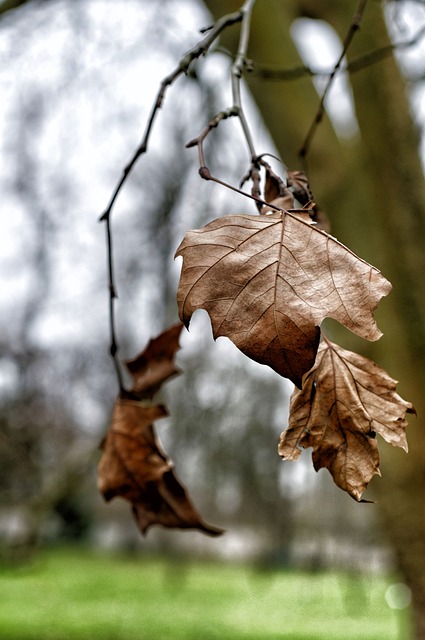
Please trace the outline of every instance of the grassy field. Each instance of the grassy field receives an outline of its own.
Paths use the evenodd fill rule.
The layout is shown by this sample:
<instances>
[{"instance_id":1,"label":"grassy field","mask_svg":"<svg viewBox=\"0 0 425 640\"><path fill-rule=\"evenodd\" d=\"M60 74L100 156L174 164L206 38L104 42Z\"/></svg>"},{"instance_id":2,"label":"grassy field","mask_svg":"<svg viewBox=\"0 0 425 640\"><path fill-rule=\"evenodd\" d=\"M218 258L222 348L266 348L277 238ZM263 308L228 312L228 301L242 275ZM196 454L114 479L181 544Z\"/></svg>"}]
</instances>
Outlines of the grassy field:
<instances>
[{"instance_id":1,"label":"grassy field","mask_svg":"<svg viewBox=\"0 0 425 640\"><path fill-rule=\"evenodd\" d=\"M3 569L0 574L0 639L5 640L275 640L405 640L408 613L388 608L384 595L392 580L378 577L355 577L344 574L259 571L248 567L106 555L80 550L58 550L43 553L30 565L14 569Z\"/></svg>"}]
</instances>

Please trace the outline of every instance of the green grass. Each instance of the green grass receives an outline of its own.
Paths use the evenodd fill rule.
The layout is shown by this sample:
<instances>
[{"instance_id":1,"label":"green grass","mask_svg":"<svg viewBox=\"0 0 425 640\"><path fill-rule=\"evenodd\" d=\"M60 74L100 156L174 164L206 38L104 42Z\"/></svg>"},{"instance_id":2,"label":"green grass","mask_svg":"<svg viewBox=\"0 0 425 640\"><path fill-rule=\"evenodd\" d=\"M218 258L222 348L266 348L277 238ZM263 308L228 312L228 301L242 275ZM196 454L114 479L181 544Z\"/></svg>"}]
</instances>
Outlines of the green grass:
<instances>
[{"instance_id":1,"label":"green grass","mask_svg":"<svg viewBox=\"0 0 425 640\"><path fill-rule=\"evenodd\" d=\"M400 632L407 624L407 613L389 609L384 598L385 591L391 581L385 578L365 576L354 578L346 574L260 571L247 567L219 564L171 561L97 554L75 549L44 552L31 565L0 571L0 639L5 640L275 640L397 640L408 637Z\"/></svg>"}]
</instances>

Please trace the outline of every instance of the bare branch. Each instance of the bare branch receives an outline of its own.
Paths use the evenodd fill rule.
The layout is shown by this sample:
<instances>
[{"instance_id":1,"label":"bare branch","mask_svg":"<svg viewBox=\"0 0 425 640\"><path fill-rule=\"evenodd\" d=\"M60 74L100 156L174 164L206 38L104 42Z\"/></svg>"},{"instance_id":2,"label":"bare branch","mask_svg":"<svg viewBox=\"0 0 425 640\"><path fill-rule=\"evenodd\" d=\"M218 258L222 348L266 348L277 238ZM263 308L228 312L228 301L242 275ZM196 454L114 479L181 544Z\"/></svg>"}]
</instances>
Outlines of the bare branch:
<instances>
[{"instance_id":1,"label":"bare branch","mask_svg":"<svg viewBox=\"0 0 425 640\"><path fill-rule=\"evenodd\" d=\"M113 360L120 392L123 392L124 388L123 378L119 360L117 356L118 352L118 345L116 335L115 312L115 300L117 297L114 274L113 253L112 244L111 221L110 216L106 220L107 251L108 267L108 271L109 309L109 321L111 341L110 346L110 354Z\"/></svg>"},{"instance_id":2,"label":"bare branch","mask_svg":"<svg viewBox=\"0 0 425 640\"><path fill-rule=\"evenodd\" d=\"M256 0L246 0L241 10L243 16L238 51L232 69L232 86L233 108L238 110L239 119L243 130L244 136L247 142L252 161L255 159L256 155L250 131L242 105L240 88L240 84L247 62L247 57L251 18L252 13Z\"/></svg>"},{"instance_id":3,"label":"bare branch","mask_svg":"<svg viewBox=\"0 0 425 640\"><path fill-rule=\"evenodd\" d=\"M352 41L355 35L360 28L361 21L367 4L367 0L360 0L355 14L343 43L343 47L339 58L335 65L333 70L329 77L328 81L321 98L316 114L299 151L299 156L304 159L307 155L311 145L314 136L318 126L321 122L325 113L325 102L336 75L341 68L342 63Z\"/></svg>"},{"instance_id":4,"label":"bare branch","mask_svg":"<svg viewBox=\"0 0 425 640\"><path fill-rule=\"evenodd\" d=\"M279 212L299 213L301 209L285 209L267 201L252 193L250 194L232 185L213 176L207 166L204 165L199 168L199 173L202 178L208 181L209 180L221 185L237 193L255 201L259 209L264 206L266 206L275 211ZM251 171L247 176L251 178ZM260 160L260 163L264 165L266 164ZM309 211L309 208L304 210Z\"/></svg>"},{"instance_id":5,"label":"bare branch","mask_svg":"<svg viewBox=\"0 0 425 640\"><path fill-rule=\"evenodd\" d=\"M242 104L241 93L241 80L247 67L250 67L251 63L247 58L251 19L252 13L256 0L246 0L241 9L242 21L238 50L231 71L231 80L233 105L229 109L219 112L206 126L197 137L193 139L187 144L186 148L197 146L200 167L199 172L203 179L212 180L245 195L246 193L215 178L211 175L205 161L203 143L210 131L218 126L221 121L233 116L239 117L245 139L249 150L251 167L246 178L243 179L242 184L248 179L252 179L253 185L251 198L255 200L259 209L266 203L260 198L259 180L259 164L252 137Z\"/></svg>"},{"instance_id":6,"label":"bare branch","mask_svg":"<svg viewBox=\"0 0 425 640\"><path fill-rule=\"evenodd\" d=\"M204 38L188 52L180 61L175 69L167 76L162 80L153 105L142 140L132 157L124 169L122 176L115 189L108 205L100 220L103 221L110 215L116 199L130 173L140 156L144 154L147 150L150 136L157 113L163 104L168 87L172 85L180 75L187 73L192 62L205 54L216 39L225 28L242 20L242 10L220 18L213 27L209 30L208 35Z\"/></svg>"},{"instance_id":7,"label":"bare branch","mask_svg":"<svg viewBox=\"0 0 425 640\"><path fill-rule=\"evenodd\" d=\"M417 45L425 36L425 27L422 27L414 36L408 40L396 42L373 50L353 59L347 64L341 66L341 71L348 72L352 74L362 70L367 67L380 62L386 58L392 55L395 51L408 49ZM263 67L252 64L251 70L254 75L264 80L287 81L297 80L306 76L317 77L329 77L333 71L325 71L312 68L306 65L299 66L287 69L276 69Z\"/></svg>"},{"instance_id":8,"label":"bare branch","mask_svg":"<svg viewBox=\"0 0 425 640\"><path fill-rule=\"evenodd\" d=\"M216 128L221 121L233 116L240 116L240 109L232 107L225 111L220 112L208 123L197 137L188 142L185 146L189 148L197 146L200 168L206 167L203 150L203 143L207 136L213 128Z\"/></svg>"},{"instance_id":9,"label":"bare branch","mask_svg":"<svg viewBox=\"0 0 425 640\"><path fill-rule=\"evenodd\" d=\"M310 76L314 77L321 76L329 76L330 72L315 70L306 65L302 65L287 69L275 69L252 64L252 72L255 76L265 80L288 81L297 80L306 76Z\"/></svg>"},{"instance_id":10,"label":"bare branch","mask_svg":"<svg viewBox=\"0 0 425 640\"><path fill-rule=\"evenodd\" d=\"M408 49L418 44L425 36L425 27L423 27L410 39L406 41L401 41L396 43L392 43L380 48L376 49L353 60L346 66L346 70L352 73L358 72L359 71L366 67L381 61L395 52L393 51Z\"/></svg>"},{"instance_id":11,"label":"bare branch","mask_svg":"<svg viewBox=\"0 0 425 640\"><path fill-rule=\"evenodd\" d=\"M202 40L186 53L172 72L162 80L150 113L142 139L134 154L124 169L122 175L115 188L106 209L99 220L106 222L107 230L107 253L109 280L109 307L110 329L110 353L113 359L120 390L124 389L119 361L117 356L118 350L118 344L116 336L115 317L114 311L117 294L115 284L112 244L111 214L116 200L128 177L138 160L147 150L149 140L158 111L162 107L167 89L183 74L187 73L192 62L205 54L223 30L227 27L241 21L246 13L245 5L253 4L254 0L248 0L241 10L222 17L208 30L207 34Z\"/></svg>"}]
</instances>

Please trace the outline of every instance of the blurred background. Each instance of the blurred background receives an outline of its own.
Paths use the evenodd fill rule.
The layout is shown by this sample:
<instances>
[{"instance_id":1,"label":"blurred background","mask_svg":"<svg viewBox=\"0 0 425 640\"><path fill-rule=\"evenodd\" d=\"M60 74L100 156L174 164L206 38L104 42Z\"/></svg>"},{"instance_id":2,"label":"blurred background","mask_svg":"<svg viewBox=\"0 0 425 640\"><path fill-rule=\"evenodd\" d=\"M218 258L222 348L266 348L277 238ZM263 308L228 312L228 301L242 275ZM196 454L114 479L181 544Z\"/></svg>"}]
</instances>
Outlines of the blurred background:
<instances>
[{"instance_id":1,"label":"blurred background","mask_svg":"<svg viewBox=\"0 0 425 640\"><path fill-rule=\"evenodd\" d=\"M378 504L357 504L335 487L326 471L315 474L308 451L295 463L282 463L277 454L278 437L286 425L291 385L266 368L249 361L224 338L213 343L207 315L197 311L176 360L184 374L167 383L163 396L171 416L158 424L159 437L205 520L228 530L219 541L195 532L175 532L154 528L142 539L126 504L118 499L106 506L96 489L97 448L106 430L117 389L109 348L105 230L98 220L123 169L138 144L160 82L215 18L239 7L239 2L115 0L0 2L0 180L2 199L0 242L0 552L3 559L25 561L43 545L83 543L94 548L163 553L255 562L257 566L317 570L331 567L373 572L399 570L420 604L425 602L424 445L420 417L408 433L414 451L407 456L381 443L383 479L376 478L368 496ZM425 350L424 243L423 127L425 120L425 6L421 1L372 2L350 52L352 77L343 71L328 97L327 114L308 152L307 166L313 192L330 219L333 235L384 272L396 289L377 316L387 341L369 346L330 323L328 332L345 346L373 358L400 381L400 394L420 411ZM133 358L155 336L177 320L175 296L180 264L172 259L185 231L227 213L255 213L255 207L241 196L199 179L196 150L183 148L218 111L231 106L230 67L239 28L231 27L216 50L170 88L151 137L149 152L140 159L117 203L112 216L118 292L117 319L121 359ZM274 153L293 169L301 168L298 153L315 114L327 74L332 70L358 3L263 0L255 9L250 54L255 64L243 97L258 153ZM211 173L237 185L250 166L238 121L229 119L208 136L206 150ZM416 574L406 557L416 553ZM378 50L377 59L367 60L365 54Z\"/></svg>"}]
</instances>

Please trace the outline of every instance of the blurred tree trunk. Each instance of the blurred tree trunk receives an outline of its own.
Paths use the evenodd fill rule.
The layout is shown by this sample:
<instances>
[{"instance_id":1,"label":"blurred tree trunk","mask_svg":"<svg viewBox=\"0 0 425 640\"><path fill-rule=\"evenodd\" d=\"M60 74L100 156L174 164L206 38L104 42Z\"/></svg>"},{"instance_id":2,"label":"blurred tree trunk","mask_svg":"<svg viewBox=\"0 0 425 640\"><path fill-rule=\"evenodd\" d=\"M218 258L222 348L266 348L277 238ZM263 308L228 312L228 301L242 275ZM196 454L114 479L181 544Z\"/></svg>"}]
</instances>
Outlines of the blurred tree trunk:
<instances>
[{"instance_id":1,"label":"blurred tree trunk","mask_svg":"<svg viewBox=\"0 0 425 640\"><path fill-rule=\"evenodd\" d=\"M385 335L379 343L369 345L331 324L331 331L343 344L373 358L401 381L398 389L401 395L414 403L418 413L418 421L412 421L408 433L410 448L408 456L386 445L381 445L383 478L373 482L373 489L378 492L378 506L405 579L412 590L417 640L425 638L425 397L425 191L418 151L418 138L412 122L406 97L406 86L392 57L352 75L351 80L361 135L346 145L339 143L326 121L320 126L308 158L308 173L316 199L326 211L331 221L333 234L361 256L376 265L393 282L394 290L377 313L378 322ZM289 26L295 18L302 16L327 20L343 39L357 7L357 1L318 0L264 0L256 5L253 18L249 54L254 63L286 69L301 63L290 37ZM255 73L248 82L252 93L283 159L290 168L300 168L296 153L301 145L317 108L318 98L308 78L294 82L268 82L255 79ZM360 32L356 35L349 51L349 59L388 44L388 37L380 2L368 4ZM207 0L206 4L215 18L239 8L240 0ZM237 29L233 28L224 35L222 44L234 50L237 45Z\"/></svg>"}]
</instances>

